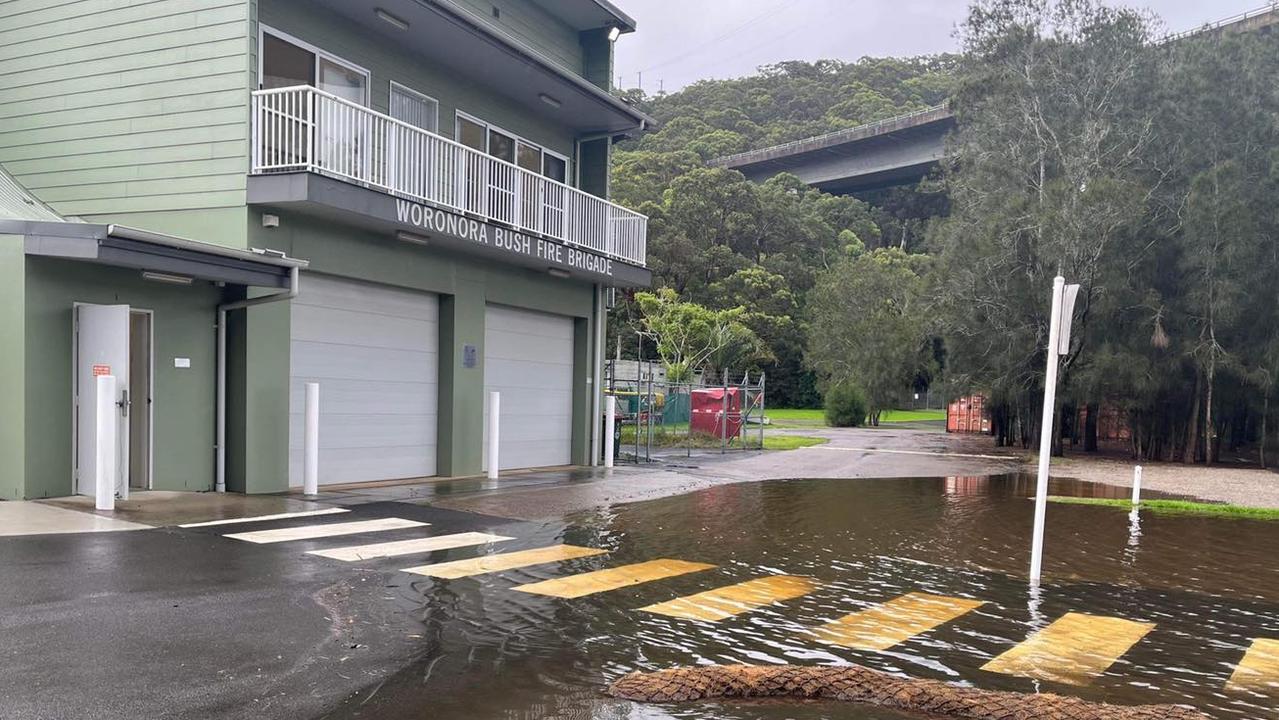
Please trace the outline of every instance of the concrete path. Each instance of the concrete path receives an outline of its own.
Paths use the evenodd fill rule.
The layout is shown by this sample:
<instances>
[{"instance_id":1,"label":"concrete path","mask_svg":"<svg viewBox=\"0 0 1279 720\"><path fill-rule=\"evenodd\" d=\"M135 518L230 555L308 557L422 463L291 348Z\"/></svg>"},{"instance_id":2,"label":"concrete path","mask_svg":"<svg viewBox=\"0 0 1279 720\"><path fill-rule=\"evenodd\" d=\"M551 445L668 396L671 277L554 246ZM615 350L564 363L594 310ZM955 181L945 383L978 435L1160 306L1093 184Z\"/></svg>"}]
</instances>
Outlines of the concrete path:
<instances>
[{"instance_id":1,"label":"concrete path","mask_svg":"<svg viewBox=\"0 0 1279 720\"><path fill-rule=\"evenodd\" d=\"M124 531L150 529L149 525L62 508L31 501L0 501L0 536Z\"/></svg>"}]
</instances>

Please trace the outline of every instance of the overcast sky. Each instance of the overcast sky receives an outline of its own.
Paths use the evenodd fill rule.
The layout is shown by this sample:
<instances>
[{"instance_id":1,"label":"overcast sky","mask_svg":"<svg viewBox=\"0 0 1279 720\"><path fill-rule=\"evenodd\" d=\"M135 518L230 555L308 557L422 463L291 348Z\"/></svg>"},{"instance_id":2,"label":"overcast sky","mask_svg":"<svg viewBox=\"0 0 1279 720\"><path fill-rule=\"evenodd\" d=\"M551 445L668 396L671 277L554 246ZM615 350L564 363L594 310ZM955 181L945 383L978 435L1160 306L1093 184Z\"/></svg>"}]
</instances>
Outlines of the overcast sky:
<instances>
[{"instance_id":1,"label":"overcast sky","mask_svg":"<svg viewBox=\"0 0 1279 720\"><path fill-rule=\"evenodd\" d=\"M963 0L614 0L638 25L638 32L620 37L616 50L616 71L626 88L638 86L641 72L643 89L651 93L664 88L668 93L699 79L735 77L752 73L757 66L781 60L835 58L851 61L864 56L905 56L957 50L954 29L963 18L968 4ZM1262 6L1265 0L1135 0L1127 4L1151 9L1162 18L1169 32L1185 30Z\"/></svg>"}]
</instances>

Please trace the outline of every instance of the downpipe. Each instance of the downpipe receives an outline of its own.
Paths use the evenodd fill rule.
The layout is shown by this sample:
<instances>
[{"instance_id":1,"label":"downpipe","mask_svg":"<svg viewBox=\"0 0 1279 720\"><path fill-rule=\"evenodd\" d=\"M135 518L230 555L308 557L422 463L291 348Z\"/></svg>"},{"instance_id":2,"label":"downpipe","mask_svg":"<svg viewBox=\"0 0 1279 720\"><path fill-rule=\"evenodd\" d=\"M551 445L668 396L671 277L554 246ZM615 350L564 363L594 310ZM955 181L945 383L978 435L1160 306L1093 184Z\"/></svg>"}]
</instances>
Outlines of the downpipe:
<instances>
[{"instance_id":1,"label":"downpipe","mask_svg":"<svg viewBox=\"0 0 1279 720\"><path fill-rule=\"evenodd\" d=\"M217 366L216 389L215 492L226 493L226 365L227 312L259 305L290 300L298 297L300 273L299 267L293 266L290 270L289 289L285 292L222 304L217 307L216 331L217 335L216 362Z\"/></svg>"}]
</instances>

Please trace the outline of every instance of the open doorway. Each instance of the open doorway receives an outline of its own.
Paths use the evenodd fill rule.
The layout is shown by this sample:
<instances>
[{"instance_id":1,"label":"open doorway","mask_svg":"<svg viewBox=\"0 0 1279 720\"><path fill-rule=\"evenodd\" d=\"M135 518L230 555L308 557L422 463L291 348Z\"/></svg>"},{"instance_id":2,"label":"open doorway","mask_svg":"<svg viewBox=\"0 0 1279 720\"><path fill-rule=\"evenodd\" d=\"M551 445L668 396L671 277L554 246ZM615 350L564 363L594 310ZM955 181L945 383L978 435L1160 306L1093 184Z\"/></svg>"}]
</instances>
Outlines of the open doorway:
<instances>
[{"instance_id":1,"label":"open doorway","mask_svg":"<svg viewBox=\"0 0 1279 720\"><path fill-rule=\"evenodd\" d=\"M73 450L75 462L75 493L85 495L95 495L98 424L96 415L98 376L114 376L116 380L112 402L116 408L115 495L126 500L131 488L146 489L152 487L152 397L154 381L153 348L153 311L134 309L127 305L103 305L76 303L74 307L74 395Z\"/></svg>"},{"instance_id":2,"label":"open doorway","mask_svg":"<svg viewBox=\"0 0 1279 720\"><path fill-rule=\"evenodd\" d=\"M129 321L129 359L129 397L131 406L128 420L129 432L129 446L128 485L134 489L146 489L151 486L152 456L151 440L152 432L153 343L152 311L131 309Z\"/></svg>"}]
</instances>

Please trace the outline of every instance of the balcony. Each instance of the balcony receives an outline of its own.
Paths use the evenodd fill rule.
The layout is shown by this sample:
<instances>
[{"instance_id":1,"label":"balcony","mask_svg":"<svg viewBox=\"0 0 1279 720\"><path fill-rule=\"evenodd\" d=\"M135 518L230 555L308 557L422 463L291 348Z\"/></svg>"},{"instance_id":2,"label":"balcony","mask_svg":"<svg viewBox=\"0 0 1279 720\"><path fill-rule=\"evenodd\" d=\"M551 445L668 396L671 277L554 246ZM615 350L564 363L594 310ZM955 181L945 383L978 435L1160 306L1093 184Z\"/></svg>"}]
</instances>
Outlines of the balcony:
<instances>
[{"instance_id":1,"label":"balcony","mask_svg":"<svg viewBox=\"0 0 1279 720\"><path fill-rule=\"evenodd\" d=\"M255 175L301 172L316 173L523 232L555 240L639 267L645 267L647 217L497 158L307 85L256 91L252 93L253 136L251 173Z\"/></svg>"}]
</instances>

